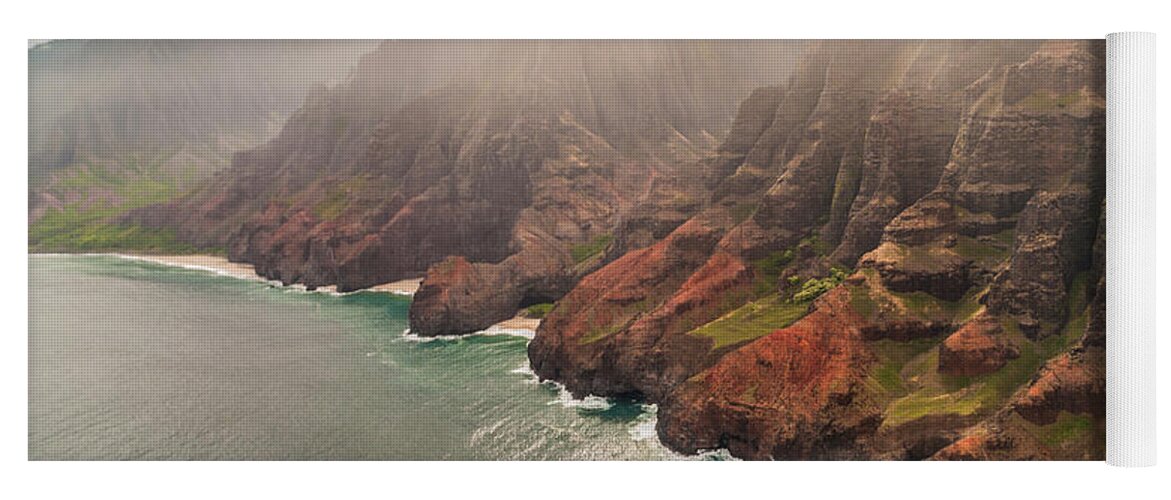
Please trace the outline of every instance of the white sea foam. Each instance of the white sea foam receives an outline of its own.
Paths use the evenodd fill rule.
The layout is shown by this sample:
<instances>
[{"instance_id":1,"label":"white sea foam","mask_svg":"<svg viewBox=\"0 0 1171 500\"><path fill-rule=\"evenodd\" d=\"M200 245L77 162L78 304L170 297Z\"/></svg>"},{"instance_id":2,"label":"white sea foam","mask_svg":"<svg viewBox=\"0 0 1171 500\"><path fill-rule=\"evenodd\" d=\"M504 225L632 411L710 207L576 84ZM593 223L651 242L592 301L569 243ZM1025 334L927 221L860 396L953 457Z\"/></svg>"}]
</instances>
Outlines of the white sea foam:
<instances>
[{"instance_id":1,"label":"white sea foam","mask_svg":"<svg viewBox=\"0 0 1171 500\"><path fill-rule=\"evenodd\" d=\"M559 392L558 397L547 404L558 404L567 408L578 408L588 410L603 411L611 408L614 405L606 398L593 395L589 395L583 398L576 398L567 389L562 388Z\"/></svg>"},{"instance_id":2,"label":"white sea foam","mask_svg":"<svg viewBox=\"0 0 1171 500\"><path fill-rule=\"evenodd\" d=\"M587 410L602 411L612 408L613 404L609 399L600 396L592 395L588 395L583 398L577 398L561 383L553 381L543 381L542 383L552 385L558 389L558 394L556 398L546 404L551 405L559 405L568 408L574 408Z\"/></svg>"},{"instance_id":3,"label":"white sea foam","mask_svg":"<svg viewBox=\"0 0 1171 500\"><path fill-rule=\"evenodd\" d=\"M532 369L530 365L526 362L523 366L511 370L510 373L520 375L525 378L525 383L532 384L538 384L542 382Z\"/></svg>"},{"instance_id":4,"label":"white sea foam","mask_svg":"<svg viewBox=\"0 0 1171 500\"><path fill-rule=\"evenodd\" d=\"M604 397L593 395L588 395L583 398L575 397L562 383L550 380L541 380L532 369L531 365L527 362L522 366L514 369L509 372L525 376L528 382L548 385L557 389L558 393L556 398L548 402L547 405L558 405L568 408L576 408L597 411L603 411L613 407L613 402ZM654 405L644 405L645 408Z\"/></svg>"},{"instance_id":5,"label":"white sea foam","mask_svg":"<svg viewBox=\"0 0 1171 500\"><path fill-rule=\"evenodd\" d=\"M652 404L642 404L643 414L638 417L628 431L632 439L636 441L644 441L658 438L656 430L658 405Z\"/></svg>"},{"instance_id":6,"label":"white sea foam","mask_svg":"<svg viewBox=\"0 0 1171 500\"><path fill-rule=\"evenodd\" d=\"M526 364L510 371L510 373L519 374L527 376L536 377L536 373L532 370L531 366L526 363Z\"/></svg>"},{"instance_id":7,"label":"white sea foam","mask_svg":"<svg viewBox=\"0 0 1171 500\"><path fill-rule=\"evenodd\" d=\"M470 439L470 443L474 445L478 444L483 438L492 436L497 433L501 427L512 420L512 418L507 416L490 424L478 427L473 433Z\"/></svg>"},{"instance_id":8,"label":"white sea foam","mask_svg":"<svg viewBox=\"0 0 1171 500\"><path fill-rule=\"evenodd\" d=\"M403 331L402 338L407 341L424 343L438 341L458 341L469 337L480 336L511 336L524 338L530 340L535 337L535 331L527 329L501 328L494 326L487 329L463 335L454 335L422 336L412 333L409 328Z\"/></svg>"},{"instance_id":9,"label":"white sea foam","mask_svg":"<svg viewBox=\"0 0 1171 500\"><path fill-rule=\"evenodd\" d=\"M734 457L728 449L724 448L699 450L694 458L702 460L738 461L742 460L741 459Z\"/></svg>"},{"instance_id":10,"label":"white sea foam","mask_svg":"<svg viewBox=\"0 0 1171 500\"><path fill-rule=\"evenodd\" d=\"M530 340L535 339L535 331L530 329L516 328L499 328L495 326L481 332L477 332L478 335L503 335L521 337Z\"/></svg>"},{"instance_id":11,"label":"white sea foam","mask_svg":"<svg viewBox=\"0 0 1171 500\"><path fill-rule=\"evenodd\" d=\"M267 284L280 288L286 293L299 293L322 294L337 297L342 297L362 292L366 290L360 290L348 292L338 292L332 287L321 287L310 290L305 285L297 283L288 285L284 285L277 281L272 281L266 280Z\"/></svg>"}]
</instances>

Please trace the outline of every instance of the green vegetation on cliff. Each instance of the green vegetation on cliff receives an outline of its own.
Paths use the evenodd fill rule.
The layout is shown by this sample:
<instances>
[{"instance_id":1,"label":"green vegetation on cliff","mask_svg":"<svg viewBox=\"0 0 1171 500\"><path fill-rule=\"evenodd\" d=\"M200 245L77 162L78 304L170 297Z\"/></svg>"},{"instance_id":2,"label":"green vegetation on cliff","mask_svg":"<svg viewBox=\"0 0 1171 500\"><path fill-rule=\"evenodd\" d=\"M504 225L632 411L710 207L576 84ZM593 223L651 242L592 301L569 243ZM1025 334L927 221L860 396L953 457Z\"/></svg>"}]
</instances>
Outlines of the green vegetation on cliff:
<instances>
[{"instance_id":1,"label":"green vegetation on cliff","mask_svg":"<svg viewBox=\"0 0 1171 500\"><path fill-rule=\"evenodd\" d=\"M603 252L613 240L613 236L609 234L605 234L597 237L588 243L572 245L571 250L571 254L575 263L581 263Z\"/></svg>"},{"instance_id":2,"label":"green vegetation on cliff","mask_svg":"<svg viewBox=\"0 0 1171 500\"><path fill-rule=\"evenodd\" d=\"M865 286L848 286L851 296L851 306L856 313L867 319L873 319L879 308L878 303L871 297L869 289Z\"/></svg>"},{"instance_id":3,"label":"green vegetation on cliff","mask_svg":"<svg viewBox=\"0 0 1171 500\"><path fill-rule=\"evenodd\" d=\"M877 385L877 392L890 398L904 397L908 392L907 383L903 378L901 372L908 363L934 347L940 342L940 338L922 338L910 341L898 341L886 339L871 342L870 346L877 358L877 364L870 370L869 381Z\"/></svg>"},{"instance_id":4,"label":"green vegetation on cliff","mask_svg":"<svg viewBox=\"0 0 1171 500\"><path fill-rule=\"evenodd\" d=\"M95 164L83 166L60 175L46 193L64 202L63 206L48 208L29 225L28 243L30 252L83 252L136 251L154 253L193 253L198 251L215 253L216 249L199 249L177 240L174 231L153 229L117 222L118 217L130 210L173 199L182 192L181 186L190 180L194 167L177 170L173 167L165 167L158 158L143 161L131 159L116 167Z\"/></svg>"},{"instance_id":5,"label":"green vegetation on cliff","mask_svg":"<svg viewBox=\"0 0 1171 500\"><path fill-rule=\"evenodd\" d=\"M710 338L714 341L712 348L715 349L738 344L753 340L790 325L805 315L809 308L809 303L794 303L783 299L779 296L775 295L745 305L718 319L691 331L691 335Z\"/></svg>"},{"instance_id":6,"label":"green vegetation on cliff","mask_svg":"<svg viewBox=\"0 0 1171 500\"><path fill-rule=\"evenodd\" d=\"M803 282L796 275L789 277L792 285L800 284L800 288L791 294L777 292L777 281L786 268L795 261L796 250L775 251L762 258L752 261L755 277L752 296L757 299L737 307L723 307L731 311L721 317L691 330L688 334L713 339L713 350L750 341L791 325L808 313L812 301L826 292L841 284L847 276L847 270L834 267L827 276L820 278L811 278Z\"/></svg>"},{"instance_id":7,"label":"green vegetation on cliff","mask_svg":"<svg viewBox=\"0 0 1171 500\"><path fill-rule=\"evenodd\" d=\"M830 275L823 278L812 278L804 282L799 290L793 294L792 301L796 303L809 302L842 283L845 279L847 275L846 271L836 267L830 270Z\"/></svg>"},{"instance_id":8,"label":"green vegetation on cliff","mask_svg":"<svg viewBox=\"0 0 1171 500\"><path fill-rule=\"evenodd\" d=\"M918 319L929 320L959 324L965 322L977 313L981 309L980 298L987 290L983 288L973 288L957 301L950 301L941 299L926 292L920 291L906 293L890 292L893 297L904 306L907 312Z\"/></svg>"},{"instance_id":9,"label":"green vegetation on cliff","mask_svg":"<svg viewBox=\"0 0 1171 500\"><path fill-rule=\"evenodd\" d=\"M581 337L578 342L583 345L593 343L616 333L622 329L626 324L621 323L594 328Z\"/></svg>"},{"instance_id":10,"label":"green vegetation on cliff","mask_svg":"<svg viewBox=\"0 0 1171 500\"><path fill-rule=\"evenodd\" d=\"M938 372L939 350L936 346L905 363L899 372L899 380L909 382L910 392L890 404L886 410L884 426L894 426L932 415L953 415L964 416L989 413L1000 407L1019 389L1024 386L1044 363L1076 343L1085 333L1089 273L1081 273L1074 279L1069 296L1071 316L1060 333L1035 341L1027 338L1013 319L1007 317L1001 320L1004 340L1018 348L1020 355L995 372L973 377L949 376ZM950 314L959 321L966 318L971 307L967 299L951 304ZM932 303L916 309L923 312L939 305Z\"/></svg>"},{"instance_id":11,"label":"green vegetation on cliff","mask_svg":"<svg viewBox=\"0 0 1171 500\"><path fill-rule=\"evenodd\" d=\"M313 211L315 215L324 220L333 220L340 216L347 207L349 203L347 192L341 189L334 188L328 194L325 199L313 207Z\"/></svg>"},{"instance_id":12,"label":"green vegetation on cliff","mask_svg":"<svg viewBox=\"0 0 1171 500\"><path fill-rule=\"evenodd\" d=\"M554 306L554 303L540 303L527 307L524 314L528 317L538 319L542 319L551 311Z\"/></svg>"},{"instance_id":13,"label":"green vegetation on cliff","mask_svg":"<svg viewBox=\"0 0 1171 500\"><path fill-rule=\"evenodd\" d=\"M30 251L38 253L67 252L89 252L134 251L163 254L222 253L214 249L199 249L176 239L173 231L144 228L140 226L97 223L82 224L58 231L53 229L45 229L53 226L39 225L37 232L30 231Z\"/></svg>"},{"instance_id":14,"label":"green vegetation on cliff","mask_svg":"<svg viewBox=\"0 0 1171 500\"><path fill-rule=\"evenodd\" d=\"M792 262L796 253L790 249L782 251L775 251L762 258L752 261L754 272L754 294L759 297L767 295L776 291L777 281L786 266Z\"/></svg>"},{"instance_id":15,"label":"green vegetation on cliff","mask_svg":"<svg viewBox=\"0 0 1171 500\"><path fill-rule=\"evenodd\" d=\"M738 224L745 221L755 213L759 205L755 203L742 203L735 206L730 210L734 221Z\"/></svg>"},{"instance_id":16,"label":"green vegetation on cliff","mask_svg":"<svg viewBox=\"0 0 1171 500\"><path fill-rule=\"evenodd\" d=\"M1104 440L1105 433L1100 430L1094 418L1088 415L1074 414L1061 410L1055 422L1047 425L1037 425L1017 416L1013 422L1021 426L1024 430L1047 446L1056 448L1068 446L1083 449L1087 449Z\"/></svg>"},{"instance_id":17,"label":"green vegetation on cliff","mask_svg":"<svg viewBox=\"0 0 1171 500\"><path fill-rule=\"evenodd\" d=\"M951 250L956 254L966 259L987 265L993 265L1010 257L1014 234L1013 230L1006 230L985 239L978 239L965 236L959 236Z\"/></svg>"}]
</instances>

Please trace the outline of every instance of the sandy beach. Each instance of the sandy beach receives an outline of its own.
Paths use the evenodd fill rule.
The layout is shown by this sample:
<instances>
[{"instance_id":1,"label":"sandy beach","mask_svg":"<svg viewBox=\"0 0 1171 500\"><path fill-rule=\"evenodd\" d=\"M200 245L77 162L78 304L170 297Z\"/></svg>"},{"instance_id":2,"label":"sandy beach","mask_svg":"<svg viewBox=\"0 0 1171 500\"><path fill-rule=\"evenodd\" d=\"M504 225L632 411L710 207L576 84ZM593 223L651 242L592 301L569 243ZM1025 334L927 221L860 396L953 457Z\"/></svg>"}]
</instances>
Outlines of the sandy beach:
<instances>
[{"instance_id":1,"label":"sandy beach","mask_svg":"<svg viewBox=\"0 0 1171 500\"><path fill-rule=\"evenodd\" d=\"M120 257L134 259L164 265L203 270L236 278L260 281L269 281L256 273L252 264L230 262L226 257L207 255L151 255L115 254ZM376 285L365 290L403 295L414 295L422 282L422 278L417 278ZM494 325L489 329L512 330L526 330L535 332L540 323L539 319L518 316ZM336 292L336 286L328 286L317 289L326 292Z\"/></svg>"},{"instance_id":2,"label":"sandy beach","mask_svg":"<svg viewBox=\"0 0 1171 500\"><path fill-rule=\"evenodd\" d=\"M379 285L370 288L369 290L374 291L393 293L405 295L413 295L418 290L423 278L417 278L415 279L401 280L396 282Z\"/></svg>"},{"instance_id":3,"label":"sandy beach","mask_svg":"<svg viewBox=\"0 0 1171 500\"><path fill-rule=\"evenodd\" d=\"M536 331L539 325L541 320L537 319L518 316L513 318L499 323L493 326L493 328L513 330L525 330Z\"/></svg>"}]
</instances>

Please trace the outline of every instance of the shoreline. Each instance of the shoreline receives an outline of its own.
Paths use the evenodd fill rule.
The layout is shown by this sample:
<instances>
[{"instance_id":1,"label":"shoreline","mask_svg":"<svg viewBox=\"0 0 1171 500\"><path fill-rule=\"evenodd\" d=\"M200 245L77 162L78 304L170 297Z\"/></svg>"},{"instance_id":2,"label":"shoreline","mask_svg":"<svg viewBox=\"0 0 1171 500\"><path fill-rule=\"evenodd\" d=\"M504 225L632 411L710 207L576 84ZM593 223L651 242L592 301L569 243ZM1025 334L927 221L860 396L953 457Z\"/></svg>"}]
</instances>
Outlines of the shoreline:
<instances>
[{"instance_id":1,"label":"shoreline","mask_svg":"<svg viewBox=\"0 0 1171 500\"><path fill-rule=\"evenodd\" d=\"M531 318L520 316L518 312L518 315L512 318L493 325L490 329L521 330L527 330L535 333L541 321L540 319Z\"/></svg>"},{"instance_id":2,"label":"shoreline","mask_svg":"<svg viewBox=\"0 0 1171 500\"><path fill-rule=\"evenodd\" d=\"M245 263L231 262L226 257L202 254L174 255L132 254L113 253L109 254L117 257L143 261L168 266L208 271L223 275L256 281L275 282L256 273L253 265ZM423 278L414 278L376 285L356 291L368 291L390 293L410 296L416 293ZM340 294L334 285L320 286L313 290L334 294ZM295 284L281 286L303 287L303 285Z\"/></svg>"},{"instance_id":3,"label":"shoreline","mask_svg":"<svg viewBox=\"0 0 1171 500\"><path fill-rule=\"evenodd\" d=\"M253 265L229 261L226 257L202 254L172 255L139 254L127 253L96 253L94 254L69 254L73 255L104 255L174 267L205 271L239 279L272 283L273 281L257 274ZM358 291L380 292L404 296L413 296L421 284L423 278L414 278L376 285ZM498 323L485 330L506 331L524 330L535 333L540 323L539 319L523 317L518 314L514 317ZM315 290L338 295L335 285L319 287ZM52 255L50 254L29 254L33 255ZM301 285L287 285L296 287Z\"/></svg>"}]
</instances>

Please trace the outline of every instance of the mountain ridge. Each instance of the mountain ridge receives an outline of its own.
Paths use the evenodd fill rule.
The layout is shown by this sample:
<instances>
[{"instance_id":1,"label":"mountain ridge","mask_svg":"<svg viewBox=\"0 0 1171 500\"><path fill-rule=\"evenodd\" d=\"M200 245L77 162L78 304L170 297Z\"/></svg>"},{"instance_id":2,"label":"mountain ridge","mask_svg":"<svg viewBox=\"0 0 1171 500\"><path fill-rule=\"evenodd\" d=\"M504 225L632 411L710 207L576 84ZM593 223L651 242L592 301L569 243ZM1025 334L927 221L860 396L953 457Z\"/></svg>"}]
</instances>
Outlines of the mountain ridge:
<instances>
[{"instance_id":1,"label":"mountain ridge","mask_svg":"<svg viewBox=\"0 0 1171 500\"><path fill-rule=\"evenodd\" d=\"M1046 432L1056 413L1100 425L1104 414L1100 352L1090 340L1103 334L1085 323L1086 314L1103 318L1093 246L1104 194L1103 49L1101 42L894 41L886 43L826 41L809 49L787 86L759 90L742 109L736 129L756 138L730 137L711 161L712 196L705 208L654 245L629 252L581 281L546 316L529 348L535 373L580 394L641 396L660 404L659 436L674 449L686 451L725 447L739 457L797 459L972 457L1081 459L1097 457L1103 448L1093 432L1075 435L1078 445L1051 446L1022 436ZM948 448L964 439L992 450ZM1010 446L995 436L1017 439Z\"/></svg>"},{"instance_id":2,"label":"mountain ridge","mask_svg":"<svg viewBox=\"0 0 1171 500\"><path fill-rule=\"evenodd\" d=\"M231 258L253 263L262 275L285 282L349 290L428 274L412 308L413 329L422 335L464 333L484 328L530 304L555 300L596 263L574 258L575 250L612 238L622 214L644 197L688 200L692 187L675 175L701 159L730 120L734 104L755 85L761 71L744 64L741 76L732 61L783 51L788 42L616 41L393 41L368 56L345 86L315 97L289 120L281 134L267 145L238 154L232 168L201 191L175 203L132 213L129 219L145 226L175 228L179 238L199 246L224 247ZM448 288L476 289L453 281L474 275L486 286L491 283L504 298L480 296L453 305ZM466 258L477 272L442 275L447 259ZM418 64L425 64L424 88L415 87ZM775 73L787 70L783 58L770 66ZM390 102L368 102L368 95L389 96Z\"/></svg>"}]
</instances>

